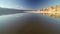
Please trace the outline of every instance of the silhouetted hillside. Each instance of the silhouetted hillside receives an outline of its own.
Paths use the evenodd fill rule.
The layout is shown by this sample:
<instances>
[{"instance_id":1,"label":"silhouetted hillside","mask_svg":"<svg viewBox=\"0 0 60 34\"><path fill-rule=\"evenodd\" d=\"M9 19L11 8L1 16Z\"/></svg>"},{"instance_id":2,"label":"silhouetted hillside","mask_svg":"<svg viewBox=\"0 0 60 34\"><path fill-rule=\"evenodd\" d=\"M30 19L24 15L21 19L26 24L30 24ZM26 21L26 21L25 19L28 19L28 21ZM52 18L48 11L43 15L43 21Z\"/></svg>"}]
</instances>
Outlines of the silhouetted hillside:
<instances>
[{"instance_id":1,"label":"silhouetted hillside","mask_svg":"<svg viewBox=\"0 0 60 34\"><path fill-rule=\"evenodd\" d=\"M14 9L4 8L0 8L0 15L11 14L20 13L24 13L24 11L34 11L32 10L22 10Z\"/></svg>"}]
</instances>

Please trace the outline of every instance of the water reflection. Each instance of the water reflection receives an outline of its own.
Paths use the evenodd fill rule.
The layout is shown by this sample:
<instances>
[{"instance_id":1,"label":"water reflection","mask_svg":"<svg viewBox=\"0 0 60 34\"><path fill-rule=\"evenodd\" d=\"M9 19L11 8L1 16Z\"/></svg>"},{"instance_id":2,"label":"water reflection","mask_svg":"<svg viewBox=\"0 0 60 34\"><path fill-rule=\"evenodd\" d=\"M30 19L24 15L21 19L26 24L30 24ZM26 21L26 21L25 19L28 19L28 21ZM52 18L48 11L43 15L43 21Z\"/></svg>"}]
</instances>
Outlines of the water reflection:
<instances>
[{"instance_id":1,"label":"water reflection","mask_svg":"<svg viewBox=\"0 0 60 34\"><path fill-rule=\"evenodd\" d=\"M54 23L57 25L57 23L56 23L58 21L53 18L51 18L46 16L43 16L39 14L33 14L31 13L29 14L28 13L27 14L25 13L25 14L21 13L19 14L2 15L2 16L0 16L0 30L2 32L3 30L6 30L7 33L9 30L13 32L14 31L14 32L16 32L16 28L20 27L19 30L22 27L22 25L25 26L25 25L22 24L21 19L23 20L24 23L26 22L24 20L28 21L28 20L32 20L32 21L38 21L37 18L39 19L39 22L34 23L33 24L29 22L29 23L26 23L31 26L31 25L33 26L35 24L36 24L34 27L36 28L35 26L38 25L38 23L41 25L42 24L43 26L45 25L45 26L48 26L54 29L53 30L55 31L57 29L54 27L53 26L55 26ZM23 32L25 31L22 28ZM17 25L19 26L17 27ZM48 28L45 28L48 29ZM30 24L29 24L30 23ZM40 27L40 26L39 26ZM14 29L15 29L15 30ZM13 30L13 31L12 31ZM5 31L4 32L5 32Z\"/></svg>"}]
</instances>

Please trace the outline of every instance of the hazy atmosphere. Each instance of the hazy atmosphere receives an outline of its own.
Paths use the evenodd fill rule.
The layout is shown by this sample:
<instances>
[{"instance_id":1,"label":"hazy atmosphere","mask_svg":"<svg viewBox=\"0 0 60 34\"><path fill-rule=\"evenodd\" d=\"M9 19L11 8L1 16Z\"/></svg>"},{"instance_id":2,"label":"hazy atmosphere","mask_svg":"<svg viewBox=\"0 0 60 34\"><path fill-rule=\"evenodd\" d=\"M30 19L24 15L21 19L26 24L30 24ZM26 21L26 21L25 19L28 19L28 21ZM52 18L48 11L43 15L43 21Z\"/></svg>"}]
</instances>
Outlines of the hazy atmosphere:
<instances>
[{"instance_id":1,"label":"hazy atmosphere","mask_svg":"<svg viewBox=\"0 0 60 34\"><path fill-rule=\"evenodd\" d=\"M0 0L0 7L6 8L10 8L19 9L28 9L26 10L31 9L32 10L33 9L37 9L46 7L56 5L58 5L56 4L60 5L60 0Z\"/></svg>"}]
</instances>

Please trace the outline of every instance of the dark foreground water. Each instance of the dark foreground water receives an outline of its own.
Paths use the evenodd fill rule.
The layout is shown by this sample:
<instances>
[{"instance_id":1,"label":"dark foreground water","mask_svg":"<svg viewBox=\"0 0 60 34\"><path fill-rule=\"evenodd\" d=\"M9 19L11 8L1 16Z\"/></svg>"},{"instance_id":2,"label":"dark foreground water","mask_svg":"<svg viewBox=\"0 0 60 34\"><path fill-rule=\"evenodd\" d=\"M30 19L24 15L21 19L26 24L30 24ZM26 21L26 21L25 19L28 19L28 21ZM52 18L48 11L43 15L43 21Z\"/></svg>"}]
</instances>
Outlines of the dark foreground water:
<instances>
[{"instance_id":1,"label":"dark foreground water","mask_svg":"<svg viewBox=\"0 0 60 34\"><path fill-rule=\"evenodd\" d=\"M18 13L20 14L15 14L5 15L1 15L0 18L0 34L59 34L60 30L60 26L59 28L60 24L60 19L57 18L57 19L45 16L39 14L35 14L29 13L31 14L25 13Z\"/></svg>"}]
</instances>

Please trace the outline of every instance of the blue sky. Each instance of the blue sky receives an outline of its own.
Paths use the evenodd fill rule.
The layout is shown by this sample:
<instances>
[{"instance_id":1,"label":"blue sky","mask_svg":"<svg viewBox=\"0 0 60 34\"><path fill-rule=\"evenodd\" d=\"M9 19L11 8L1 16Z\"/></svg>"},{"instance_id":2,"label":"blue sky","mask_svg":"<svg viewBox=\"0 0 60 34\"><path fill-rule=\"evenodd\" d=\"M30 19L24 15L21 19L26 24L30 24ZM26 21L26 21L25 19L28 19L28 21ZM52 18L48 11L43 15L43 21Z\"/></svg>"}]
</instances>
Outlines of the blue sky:
<instances>
[{"instance_id":1,"label":"blue sky","mask_svg":"<svg viewBox=\"0 0 60 34\"><path fill-rule=\"evenodd\" d=\"M19 9L36 9L43 8L55 5L60 5L60 0L0 0L0 7L6 8L10 8Z\"/></svg>"},{"instance_id":2,"label":"blue sky","mask_svg":"<svg viewBox=\"0 0 60 34\"><path fill-rule=\"evenodd\" d=\"M18 9L22 9L24 8L20 5L17 5L16 1L14 0L0 0L0 7L7 8L14 8Z\"/></svg>"}]
</instances>

